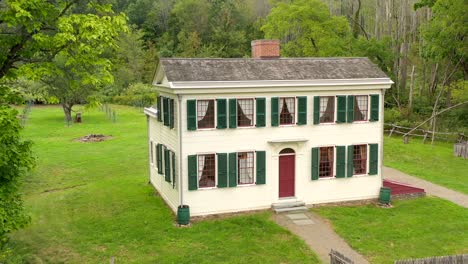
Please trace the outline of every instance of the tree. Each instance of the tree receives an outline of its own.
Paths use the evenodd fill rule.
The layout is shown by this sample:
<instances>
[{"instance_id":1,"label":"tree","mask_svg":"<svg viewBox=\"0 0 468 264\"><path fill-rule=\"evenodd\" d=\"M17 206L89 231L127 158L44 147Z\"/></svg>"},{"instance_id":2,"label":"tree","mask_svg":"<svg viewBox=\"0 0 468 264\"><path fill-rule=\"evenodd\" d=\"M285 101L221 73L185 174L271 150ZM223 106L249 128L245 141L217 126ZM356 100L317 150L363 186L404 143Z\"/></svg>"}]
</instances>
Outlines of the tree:
<instances>
[{"instance_id":1,"label":"tree","mask_svg":"<svg viewBox=\"0 0 468 264\"><path fill-rule=\"evenodd\" d=\"M44 83L48 94L57 98L61 104L67 121L72 121L71 113L73 105L86 102L87 98L104 85L113 82L111 59L104 56L117 48L116 40L120 33L127 30L126 23L126 18L124 14L113 16L110 7L100 7L95 14L72 14L59 19L56 26L61 30L52 38L40 34L35 37L42 40L38 43L54 41L59 42L70 38L73 42L62 45L62 49L55 54L50 62L28 64L22 67L21 72L33 79L39 80Z\"/></svg>"},{"instance_id":2,"label":"tree","mask_svg":"<svg viewBox=\"0 0 468 264\"><path fill-rule=\"evenodd\" d=\"M21 140L20 133L21 127L17 118L17 111L8 106L8 103L15 99L15 95L9 92L8 88L0 85L0 179L0 253L7 240L7 234L24 226L28 223L30 219L23 209L23 202L19 194L18 189L21 177L34 166L34 160L31 150L31 142Z\"/></svg>"},{"instance_id":3,"label":"tree","mask_svg":"<svg viewBox=\"0 0 468 264\"><path fill-rule=\"evenodd\" d=\"M271 11L266 20L266 24L262 28L266 38L277 38L283 41L282 52L285 56L307 57L320 56L342 56L349 53L349 47L351 36L350 28L346 19L347 18L330 15L328 8L321 0L298 0L288 4L282 2L278 3Z\"/></svg>"}]
</instances>

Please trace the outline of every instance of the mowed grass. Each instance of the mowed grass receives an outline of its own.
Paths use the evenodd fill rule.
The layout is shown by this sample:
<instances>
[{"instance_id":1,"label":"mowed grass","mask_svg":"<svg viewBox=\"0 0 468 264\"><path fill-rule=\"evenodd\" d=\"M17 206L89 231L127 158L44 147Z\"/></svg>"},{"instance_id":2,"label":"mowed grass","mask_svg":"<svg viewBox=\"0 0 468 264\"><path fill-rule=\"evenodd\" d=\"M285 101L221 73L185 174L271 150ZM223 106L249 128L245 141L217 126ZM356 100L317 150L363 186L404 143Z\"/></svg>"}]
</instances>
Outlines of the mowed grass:
<instances>
[{"instance_id":1,"label":"mowed grass","mask_svg":"<svg viewBox=\"0 0 468 264\"><path fill-rule=\"evenodd\" d=\"M312 210L331 221L334 228L352 247L366 256L371 263L395 263L392 261L400 259L418 258L466 253L468 252L468 210L445 200L430 197L411 200L397 201L393 202L393 208L381 208L375 205L344 207L323 207Z\"/></svg>"},{"instance_id":2,"label":"mowed grass","mask_svg":"<svg viewBox=\"0 0 468 264\"><path fill-rule=\"evenodd\" d=\"M384 144L384 165L394 168L406 173L466 194L468 194L468 160L463 158L454 156L453 151L453 143L448 143L436 142L434 146L427 144L422 144L419 139L412 139L409 144L403 144L402 138L391 138L385 137Z\"/></svg>"},{"instance_id":3,"label":"mowed grass","mask_svg":"<svg viewBox=\"0 0 468 264\"><path fill-rule=\"evenodd\" d=\"M139 110L121 106L113 106L117 113L117 123L110 122L104 113L96 110L83 113L83 123L67 127L63 121L63 114L60 107L33 107L23 136L34 141L34 152L37 157L37 167L25 180L23 191L27 209L32 217L32 223L26 228L11 234L10 246L14 253L8 263L108 263L113 256L116 263L320 263L313 252L299 239L270 220L271 215L267 212L199 222L188 228L178 228L174 226L174 216L148 183L146 118ZM96 143L80 143L73 139L93 133L111 135L113 139Z\"/></svg>"}]
</instances>

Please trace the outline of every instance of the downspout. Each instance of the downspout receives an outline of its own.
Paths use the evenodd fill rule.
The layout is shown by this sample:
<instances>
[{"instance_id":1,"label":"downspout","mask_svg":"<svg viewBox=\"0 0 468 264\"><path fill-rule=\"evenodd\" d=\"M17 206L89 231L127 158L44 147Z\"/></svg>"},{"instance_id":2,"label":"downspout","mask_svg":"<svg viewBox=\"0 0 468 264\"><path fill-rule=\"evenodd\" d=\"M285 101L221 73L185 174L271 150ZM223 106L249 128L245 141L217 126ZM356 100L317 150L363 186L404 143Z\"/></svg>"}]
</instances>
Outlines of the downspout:
<instances>
[{"instance_id":1,"label":"downspout","mask_svg":"<svg viewBox=\"0 0 468 264\"><path fill-rule=\"evenodd\" d=\"M381 181L382 181L381 188L383 185L384 178L383 171L383 165L384 145L384 136L385 138L384 131L384 113L385 109L384 102L385 89L382 89L382 94L381 111L379 111L379 118L381 121L382 122L380 134L381 134L380 145L379 161L380 163L380 171Z\"/></svg>"},{"instance_id":2,"label":"downspout","mask_svg":"<svg viewBox=\"0 0 468 264\"><path fill-rule=\"evenodd\" d=\"M150 141L150 121L149 123L150 118L148 114L146 114L147 126L147 133L148 141ZM148 165L148 184L152 183L151 182L151 163L149 160ZM148 157L151 158L151 151L153 150L149 149L150 147L151 149L151 144L148 143L148 147L149 145L148 152Z\"/></svg>"},{"instance_id":3,"label":"downspout","mask_svg":"<svg viewBox=\"0 0 468 264\"><path fill-rule=\"evenodd\" d=\"M182 163L183 159L182 154L182 98L180 94L177 94L178 102L178 111L179 115L178 122L178 132L179 140L178 138L179 146L179 172L178 176L179 188L179 194L180 206L184 205L183 198L183 179L182 175L183 171L182 169L183 167Z\"/></svg>"}]
</instances>

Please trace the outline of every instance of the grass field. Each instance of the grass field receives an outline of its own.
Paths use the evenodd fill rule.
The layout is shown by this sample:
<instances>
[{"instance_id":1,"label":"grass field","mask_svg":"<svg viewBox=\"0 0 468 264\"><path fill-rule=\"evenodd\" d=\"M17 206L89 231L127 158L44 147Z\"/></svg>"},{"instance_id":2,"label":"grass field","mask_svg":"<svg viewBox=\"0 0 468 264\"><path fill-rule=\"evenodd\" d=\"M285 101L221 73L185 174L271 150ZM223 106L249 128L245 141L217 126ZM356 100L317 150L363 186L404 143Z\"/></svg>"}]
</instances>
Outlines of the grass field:
<instances>
[{"instance_id":1,"label":"grass field","mask_svg":"<svg viewBox=\"0 0 468 264\"><path fill-rule=\"evenodd\" d=\"M411 140L409 144L403 144L401 138L391 138L385 137L384 154L384 162L386 166L394 168L409 174L432 182L463 193L468 194L468 160L453 155L453 144L447 143L436 142L434 146L427 144L422 144L419 140L415 139Z\"/></svg>"},{"instance_id":2,"label":"grass field","mask_svg":"<svg viewBox=\"0 0 468 264\"><path fill-rule=\"evenodd\" d=\"M7 263L108 263L113 256L116 263L318 263L316 256L302 241L270 220L270 213L261 213L195 223L191 228L178 228L174 226L174 217L162 200L147 183L147 150L146 123L144 114L134 109L116 105L117 122L113 123L106 118L105 113L99 111L83 112L83 123L67 127L63 121L63 114L60 107L33 107L24 133L25 137L34 141L34 149L38 162L37 168L25 179L24 198L32 219L30 226L12 234L9 245L15 253ZM112 139L97 143L80 143L72 139L91 134L113 135Z\"/></svg>"},{"instance_id":3,"label":"grass field","mask_svg":"<svg viewBox=\"0 0 468 264\"><path fill-rule=\"evenodd\" d=\"M380 208L375 205L344 207L323 207L312 210L331 221L336 231L354 248L366 256L371 263L389 264L398 259L416 258L464 253L468 253L468 210L452 203L438 198L418 198L418 199L393 202L393 208Z\"/></svg>"}]
</instances>

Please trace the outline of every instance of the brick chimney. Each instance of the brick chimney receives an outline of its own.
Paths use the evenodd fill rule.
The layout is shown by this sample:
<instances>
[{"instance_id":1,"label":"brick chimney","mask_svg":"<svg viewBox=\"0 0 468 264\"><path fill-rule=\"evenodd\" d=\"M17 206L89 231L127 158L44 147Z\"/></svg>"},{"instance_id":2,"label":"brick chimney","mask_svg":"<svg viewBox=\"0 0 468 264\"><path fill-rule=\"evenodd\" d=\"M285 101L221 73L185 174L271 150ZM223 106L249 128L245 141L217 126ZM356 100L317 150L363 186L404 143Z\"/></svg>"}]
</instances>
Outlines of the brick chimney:
<instances>
[{"instance_id":1,"label":"brick chimney","mask_svg":"<svg viewBox=\"0 0 468 264\"><path fill-rule=\"evenodd\" d=\"M252 58L257 59L271 59L280 58L280 41L278 40L270 40L264 39L262 40L255 40L251 42L252 50Z\"/></svg>"}]
</instances>

